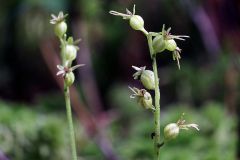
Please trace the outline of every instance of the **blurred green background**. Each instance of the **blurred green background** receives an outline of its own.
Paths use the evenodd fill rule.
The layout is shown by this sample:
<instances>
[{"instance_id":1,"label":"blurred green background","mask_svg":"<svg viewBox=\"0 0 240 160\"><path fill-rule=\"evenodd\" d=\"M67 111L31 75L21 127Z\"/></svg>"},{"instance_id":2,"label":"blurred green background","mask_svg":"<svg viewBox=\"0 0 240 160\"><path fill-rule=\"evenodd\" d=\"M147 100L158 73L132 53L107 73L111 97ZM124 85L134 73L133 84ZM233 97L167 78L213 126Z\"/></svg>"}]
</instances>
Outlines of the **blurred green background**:
<instances>
[{"instance_id":1,"label":"blurred green background","mask_svg":"<svg viewBox=\"0 0 240 160\"><path fill-rule=\"evenodd\" d=\"M240 82L239 78L240 64L240 2L236 0L211 0L207 1L189 0L138 0L133 1L121 0L10 0L1 2L0 11L0 160L66 160L71 156L63 95L61 89L62 84L61 77L56 77L57 70L56 66L59 62L59 43L53 32L53 27L49 22L51 13L57 14L61 11L69 14L67 19L68 27L68 35L73 35L74 39L81 38L80 49L76 63L83 63L87 65L76 71L77 79L72 90L72 99L79 160L153 160L153 143L150 136L153 131L153 117L150 111L143 110L136 102L129 98L131 94L127 86L135 86L141 88L141 84L131 78L134 71L131 66L146 66L150 70L151 64L146 39L142 33L131 29L127 21L109 14L109 10L115 10L125 12L125 8L131 9L136 3L136 13L144 18L146 30L157 32L161 30L163 24L172 28L172 34L180 34L189 35L191 38L184 42L178 42L179 47L182 48L181 70L178 69L169 52L158 55L159 70L161 93L161 118L162 130L165 125L177 121L182 113L186 113L185 120L196 123L200 125L200 132L192 131L182 131L178 138L167 144L161 150L161 160L240 160L240 147L239 138L240 132L239 107L240 101L239 96Z\"/></svg>"}]
</instances>

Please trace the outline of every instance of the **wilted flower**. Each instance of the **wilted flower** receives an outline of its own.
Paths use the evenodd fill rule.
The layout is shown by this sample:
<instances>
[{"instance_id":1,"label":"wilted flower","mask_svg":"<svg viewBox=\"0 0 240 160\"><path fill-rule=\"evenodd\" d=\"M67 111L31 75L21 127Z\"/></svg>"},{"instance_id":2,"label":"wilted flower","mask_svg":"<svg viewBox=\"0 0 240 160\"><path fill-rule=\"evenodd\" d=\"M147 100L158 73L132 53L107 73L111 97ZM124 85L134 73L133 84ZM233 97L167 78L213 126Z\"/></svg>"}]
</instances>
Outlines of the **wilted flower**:
<instances>
[{"instance_id":1,"label":"wilted flower","mask_svg":"<svg viewBox=\"0 0 240 160\"><path fill-rule=\"evenodd\" d=\"M177 47L176 48L172 53L172 55L174 62L176 59L178 68L180 71L180 61L179 60L181 59L180 52L181 54L181 49Z\"/></svg>"},{"instance_id":2,"label":"wilted flower","mask_svg":"<svg viewBox=\"0 0 240 160\"><path fill-rule=\"evenodd\" d=\"M177 137L181 129L189 130L187 129L192 128L193 128L197 130L197 131L201 130L198 128L198 125L193 123L191 124L185 124L185 120L183 119L184 113L179 120L178 119L177 123L171 123L167 125L164 129L164 137L166 141L168 141Z\"/></svg>"},{"instance_id":3,"label":"wilted flower","mask_svg":"<svg viewBox=\"0 0 240 160\"><path fill-rule=\"evenodd\" d=\"M136 98L138 103L140 103L142 107L144 107L146 109L150 109L155 110L154 106L152 104L152 99L151 94L144 89L139 89L135 87L131 88L130 86L129 88L133 93L134 94L130 95L130 98Z\"/></svg>"}]
</instances>

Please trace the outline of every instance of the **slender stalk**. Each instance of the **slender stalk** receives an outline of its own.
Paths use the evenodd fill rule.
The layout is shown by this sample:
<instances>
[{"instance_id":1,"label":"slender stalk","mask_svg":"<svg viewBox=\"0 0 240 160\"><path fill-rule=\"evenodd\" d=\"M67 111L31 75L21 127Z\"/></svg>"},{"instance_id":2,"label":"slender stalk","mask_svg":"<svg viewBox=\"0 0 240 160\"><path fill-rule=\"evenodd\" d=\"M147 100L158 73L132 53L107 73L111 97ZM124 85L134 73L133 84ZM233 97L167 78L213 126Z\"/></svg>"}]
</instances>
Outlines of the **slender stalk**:
<instances>
[{"instance_id":1,"label":"slender stalk","mask_svg":"<svg viewBox=\"0 0 240 160\"><path fill-rule=\"evenodd\" d=\"M65 60L66 62L64 52L65 48L64 39L62 38L60 38L61 45L60 46L61 50L60 54L62 61L62 66L66 65L65 64Z\"/></svg>"},{"instance_id":2,"label":"slender stalk","mask_svg":"<svg viewBox=\"0 0 240 160\"><path fill-rule=\"evenodd\" d=\"M69 87L66 86L65 82L64 81L64 93L66 105L66 109L68 122L70 135L71 150L72 152L72 160L77 160L77 154L76 150L75 137L73 124L72 115L71 107L70 96Z\"/></svg>"},{"instance_id":3,"label":"slender stalk","mask_svg":"<svg viewBox=\"0 0 240 160\"><path fill-rule=\"evenodd\" d=\"M73 57L69 58L69 55L75 55L77 51L77 49L75 45L78 41L79 40L75 41L74 42L72 37L67 38L66 32L67 30L67 25L65 21L65 19L67 16L67 14L63 14L62 10L57 16L52 14L51 16L52 18L49 22L54 25L54 27L55 35L59 38L60 42L61 54L60 52L62 63L63 64L57 66L58 70L57 75L62 75L63 78L64 76L64 92L66 107L66 111L69 128L70 140L72 156L72 160L77 160L77 156L75 138L74 129L73 124L71 106L70 95L69 86L73 85L74 79L74 75L71 71L81 66L83 65L77 65L72 67L72 62L75 58ZM69 45L70 49L66 50L67 49L67 45Z\"/></svg>"},{"instance_id":4,"label":"slender stalk","mask_svg":"<svg viewBox=\"0 0 240 160\"><path fill-rule=\"evenodd\" d=\"M154 159L159 160L160 158L160 95L159 82L157 66L156 57L154 53L154 51L152 45L152 36L149 34L147 34L147 38L148 42L149 50L153 61L152 64L154 74L155 86L155 106L154 119L154 123L155 133L154 140L155 156L156 158Z\"/></svg>"},{"instance_id":5,"label":"slender stalk","mask_svg":"<svg viewBox=\"0 0 240 160\"><path fill-rule=\"evenodd\" d=\"M156 58L157 57L153 56L153 69L155 81L155 109L154 116L155 132L155 144L156 156L156 160L159 160L160 154L159 155L160 147L160 117L160 96L159 81L157 67Z\"/></svg>"},{"instance_id":6,"label":"slender stalk","mask_svg":"<svg viewBox=\"0 0 240 160\"><path fill-rule=\"evenodd\" d=\"M71 106L70 96L70 92L69 88L66 84L64 80L64 92L66 107L66 111L67 117L69 128L70 140L72 156L72 160L77 160L77 154L76 149L75 136L73 122ZM61 39L61 54L62 62L63 64L61 65L65 66L66 59L64 54L65 44L63 43L64 41L64 39ZM70 65L72 64L67 64Z\"/></svg>"}]
</instances>

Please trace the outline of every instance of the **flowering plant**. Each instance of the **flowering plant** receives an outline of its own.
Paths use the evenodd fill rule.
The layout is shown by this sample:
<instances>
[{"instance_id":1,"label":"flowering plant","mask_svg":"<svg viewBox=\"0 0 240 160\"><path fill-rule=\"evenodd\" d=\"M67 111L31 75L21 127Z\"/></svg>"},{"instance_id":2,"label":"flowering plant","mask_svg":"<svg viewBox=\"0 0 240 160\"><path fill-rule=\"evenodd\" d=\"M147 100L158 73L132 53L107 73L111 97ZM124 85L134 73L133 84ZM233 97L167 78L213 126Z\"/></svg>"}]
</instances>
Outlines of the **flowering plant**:
<instances>
[{"instance_id":1,"label":"flowering plant","mask_svg":"<svg viewBox=\"0 0 240 160\"><path fill-rule=\"evenodd\" d=\"M152 110L154 117L154 126L155 130L151 136L154 140L155 155L155 159L159 160L160 154L160 147L167 142L177 137L179 133L180 129L194 128L199 131L198 124L185 124L185 119L184 121L182 117L177 123L171 123L166 126L164 130L164 136L165 140L161 141L160 136L160 95L159 82L157 62L157 55L162 52L166 50L172 52L173 61L177 61L178 70L180 67L180 63L181 55L180 57L181 49L177 45L176 40L184 40L190 36L183 35L172 35L170 32L172 28L165 29L165 25L163 25L161 32L148 32L144 27L144 21L142 17L135 14L135 4L131 13L127 8L126 13L122 13L115 11L108 12L113 15L122 17L123 19L128 20L131 27L135 30L141 31L147 38L150 55L152 62L152 66L153 70L146 70L146 67L140 67L132 66L132 68L137 71L133 75L133 79L139 79L144 87L143 89L139 89L134 87L133 88L129 87L133 93L129 98L136 98L143 108ZM155 90L155 104L152 104L152 95L146 90Z\"/></svg>"}]
</instances>

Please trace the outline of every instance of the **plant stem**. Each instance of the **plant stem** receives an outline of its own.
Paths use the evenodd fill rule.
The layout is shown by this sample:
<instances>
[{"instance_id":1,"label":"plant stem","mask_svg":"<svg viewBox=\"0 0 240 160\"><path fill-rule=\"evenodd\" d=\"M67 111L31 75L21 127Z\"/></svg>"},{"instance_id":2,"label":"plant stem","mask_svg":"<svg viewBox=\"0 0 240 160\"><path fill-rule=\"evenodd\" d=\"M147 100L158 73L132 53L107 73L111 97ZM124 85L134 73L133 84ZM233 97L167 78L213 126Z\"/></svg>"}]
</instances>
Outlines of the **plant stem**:
<instances>
[{"instance_id":1,"label":"plant stem","mask_svg":"<svg viewBox=\"0 0 240 160\"><path fill-rule=\"evenodd\" d=\"M60 54L62 61L62 66L65 66L65 60L66 62L64 53L65 49L64 38L59 38L61 45L60 46L61 50Z\"/></svg>"},{"instance_id":2,"label":"plant stem","mask_svg":"<svg viewBox=\"0 0 240 160\"><path fill-rule=\"evenodd\" d=\"M72 113L71 109L70 92L69 88L66 84L64 80L64 92L66 107L67 118L69 127L70 139L71 148L72 156L72 160L77 160L77 154L76 149L75 136L73 124ZM61 39L60 37L61 47L61 53L62 65L65 66L66 64L65 65L66 60L64 52L65 50L65 46L64 41L66 40L62 37ZM70 65L71 67L71 64L67 64Z\"/></svg>"},{"instance_id":3,"label":"plant stem","mask_svg":"<svg viewBox=\"0 0 240 160\"><path fill-rule=\"evenodd\" d=\"M159 160L160 153L159 155L160 149L160 145L159 147L160 143L160 96L159 81L157 67L156 58L157 57L153 56L153 69L155 81L155 109L154 116L155 132L155 146L156 156L156 160Z\"/></svg>"},{"instance_id":4,"label":"plant stem","mask_svg":"<svg viewBox=\"0 0 240 160\"><path fill-rule=\"evenodd\" d=\"M72 160L77 160L77 154L76 150L75 137L73 123L72 116L71 105L70 98L70 94L69 87L66 86L65 81L64 84L64 93L66 105L66 109L68 122L70 135L71 150L72 152Z\"/></svg>"},{"instance_id":5,"label":"plant stem","mask_svg":"<svg viewBox=\"0 0 240 160\"><path fill-rule=\"evenodd\" d=\"M154 142L155 154L156 158L154 159L159 160L160 158L160 124L160 95L159 82L157 66L156 57L154 53L154 51L152 45L152 36L149 34L147 34L147 36L148 44L151 56L153 61L152 64L154 74L155 86L155 104L154 121L154 125L155 131Z\"/></svg>"}]
</instances>

